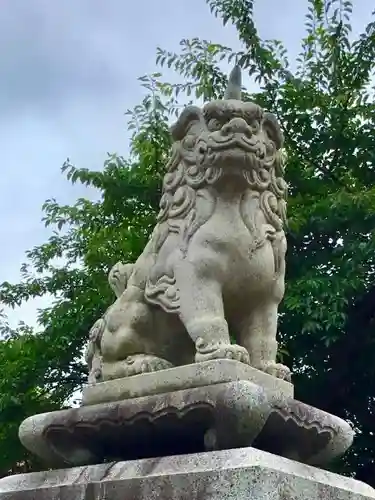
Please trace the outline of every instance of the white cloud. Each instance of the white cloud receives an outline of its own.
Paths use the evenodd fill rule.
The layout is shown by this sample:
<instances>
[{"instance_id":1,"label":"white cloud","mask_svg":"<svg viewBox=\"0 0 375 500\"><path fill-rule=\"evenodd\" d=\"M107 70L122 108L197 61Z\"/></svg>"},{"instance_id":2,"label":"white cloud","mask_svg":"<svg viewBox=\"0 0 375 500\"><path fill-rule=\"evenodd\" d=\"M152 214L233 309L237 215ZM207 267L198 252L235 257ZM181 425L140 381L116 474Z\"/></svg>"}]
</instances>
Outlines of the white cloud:
<instances>
[{"instance_id":1,"label":"white cloud","mask_svg":"<svg viewBox=\"0 0 375 500\"><path fill-rule=\"evenodd\" d=\"M127 147L126 123L123 112L141 99L141 89L137 81L138 76L155 71L155 52L158 45L171 50L178 50L179 39L197 36L238 48L235 29L223 26L212 16L204 0L140 0L133 2L118 0L66 0L58 2L47 0L2 0L0 22L0 148L1 152L0 219L3 243L0 248L0 280L17 281L26 250L44 241L48 234L40 221L42 204L46 198L55 197L62 202L72 202L83 191L71 186L60 173L59 168L68 155L78 166L100 168L108 151L126 153ZM298 43L304 31L303 20L307 0L258 0L256 8L257 23L263 37L283 39L294 57L298 51ZM36 307L46 303L42 300L39 305L31 303L11 314L12 324L20 318L27 323L35 323ZM360 4L356 12L355 22L361 27L368 19L369 9Z\"/></svg>"}]
</instances>

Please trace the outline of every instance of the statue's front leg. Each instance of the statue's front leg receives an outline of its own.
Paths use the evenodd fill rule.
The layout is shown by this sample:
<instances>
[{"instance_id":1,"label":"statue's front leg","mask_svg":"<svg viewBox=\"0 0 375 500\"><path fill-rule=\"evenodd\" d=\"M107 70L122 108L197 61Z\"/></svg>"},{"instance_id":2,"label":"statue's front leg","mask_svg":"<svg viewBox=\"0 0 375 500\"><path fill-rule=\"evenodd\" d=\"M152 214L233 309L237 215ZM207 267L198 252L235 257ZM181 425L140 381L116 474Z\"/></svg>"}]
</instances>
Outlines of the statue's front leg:
<instances>
[{"instance_id":1,"label":"statue's front leg","mask_svg":"<svg viewBox=\"0 0 375 500\"><path fill-rule=\"evenodd\" d=\"M238 329L240 336L240 343L248 350L250 357L250 364L254 367L281 379L291 381L291 373L288 367L276 362L278 344L276 338L277 330L278 308L278 303L271 300L264 300L252 306L250 312L241 322Z\"/></svg>"},{"instance_id":2,"label":"statue's front leg","mask_svg":"<svg viewBox=\"0 0 375 500\"><path fill-rule=\"evenodd\" d=\"M195 361L200 362L215 359L233 359L249 364L249 356L245 348L231 343L228 329L228 325L224 315L224 309L221 284L207 261L202 257L198 263L186 259L178 263L175 270L175 275L180 294L180 318L196 347Z\"/></svg>"}]
</instances>

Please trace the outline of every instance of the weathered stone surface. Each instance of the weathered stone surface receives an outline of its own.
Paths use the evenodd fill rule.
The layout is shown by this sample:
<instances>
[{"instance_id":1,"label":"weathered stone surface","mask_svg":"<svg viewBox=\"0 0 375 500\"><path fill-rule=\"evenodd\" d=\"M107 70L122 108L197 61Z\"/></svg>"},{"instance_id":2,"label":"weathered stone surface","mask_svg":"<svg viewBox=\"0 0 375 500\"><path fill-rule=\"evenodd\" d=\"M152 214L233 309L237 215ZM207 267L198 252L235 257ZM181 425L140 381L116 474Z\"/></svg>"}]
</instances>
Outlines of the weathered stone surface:
<instances>
[{"instance_id":1,"label":"weathered stone surface","mask_svg":"<svg viewBox=\"0 0 375 500\"><path fill-rule=\"evenodd\" d=\"M159 458L127 462L112 463L7 477L0 480L0 500L170 500L369 500L375 498L375 490L361 482L334 474L251 448L243 449Z\"/></svg>"},{"instance_id":2,"label":"weathered stone surface","mask_svg":"<svg viewBox=\"0 0 375 500\"><path fill-rule=\"evenodd\" d=\"M174 366L216 359L235 359L282 379L290 380L290 369L276 362L277 346L276 342L278 307L284 293L286 240L283 227L286 217L286 190L282 153L283 137L277 119L254 103L241 101L241 71L237 66L231 75L226 99L209 102L202 108L187 106L171 130L173 145L163 184L163 190L156 226L143 252L134 264L117 264L110 274L109 280L117 299L91 329L87 356L91 383L165 369ZM231 344L229 329L234 333L236 344Z\"/></svg>"},{"instance_id":3,"label":"weathered stone surface","mask_svg":"<svg viewBox=\"0 0 375 500\"><path fill-rule=\"evenodd\" d=\"M244 380L222 384L218 384L151 396L96 405L92 405L30 417L20 426L20 438L25 447L47 461L48 465L54 464L77 465L113 460L121 460L162 456L252 446L306 463L317 465L326 463L347 450L353 440L353 433L349 425L340 419L273 391L269 392L254 383Z\"/></svg>"},{"instance_id":4,"label":"weathered stone surface","mask_svg":"<svg viewBox=\"0 0 375 500\"><path fill-rule=\"evenodd\" d=\"M87 405L128 399L174 391L242 380L250 381L263 387L269 391L274 391L281 395L288 397L293 397L294 389L292 384L284 380L279 379L243 363L233 360L221 359L223 360L214 360L177 367L152 373L147 373L103 382L85 387L83 391L82 404Z\"/></svg>"}]
</instances>

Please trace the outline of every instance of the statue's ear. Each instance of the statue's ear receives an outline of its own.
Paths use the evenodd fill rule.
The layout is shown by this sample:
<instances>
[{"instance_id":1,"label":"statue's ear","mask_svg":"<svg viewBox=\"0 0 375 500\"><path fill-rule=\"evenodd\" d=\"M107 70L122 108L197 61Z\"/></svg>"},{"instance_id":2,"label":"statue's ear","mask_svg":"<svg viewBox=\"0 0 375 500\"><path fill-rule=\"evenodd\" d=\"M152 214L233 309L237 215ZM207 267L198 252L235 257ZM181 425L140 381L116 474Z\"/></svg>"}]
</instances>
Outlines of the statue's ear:
<instances>
[{"instance_id":1,"label":"statue's ear","mask_svg":"<svg viewBox=\"0 0 375 500\"><path fill-rule=\"evenodd\" d=\"M205 122L203 114L200 108L195 106L187 106L183 111L179 117L176 123L170 129L172 137L175 141L179 141L183 139L187 134L191 134L198 135L205 129Z\"/></svg>"},{"instance_id":2,"label":"statue's ear","mask_svg":"<svg viewBox=\"0 0 375 500\"><path fill-rule=\"evenodd\" d=\"M284 142L284 137L279 123L275 115L269 112L265 112L263 120L263 128L266 132L270 139L274 142L277 149L282 149Z\"/></svg>"},{"instance_id":3,"label":"statue's ear","mask_svg":"<svg viewBox=\"0 0 375 500\"><path fill-rule=\"evenodd\" d=\"M133 269L133 264L124 264L121 262L117 262L112 268L109 273L108 277L108 281L110 286L112 290L115 294L118 299L125 290L127 286L128 281L132 273Z\"/></svg>"}]
</instances>

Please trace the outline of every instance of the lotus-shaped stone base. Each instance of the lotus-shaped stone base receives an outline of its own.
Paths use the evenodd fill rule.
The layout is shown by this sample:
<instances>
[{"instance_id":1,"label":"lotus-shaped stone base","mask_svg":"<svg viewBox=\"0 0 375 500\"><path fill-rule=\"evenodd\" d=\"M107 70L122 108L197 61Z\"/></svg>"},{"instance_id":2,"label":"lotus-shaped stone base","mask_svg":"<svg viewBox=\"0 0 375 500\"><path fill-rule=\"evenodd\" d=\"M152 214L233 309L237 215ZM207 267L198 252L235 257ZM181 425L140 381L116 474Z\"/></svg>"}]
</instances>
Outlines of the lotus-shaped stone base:
<instances>
[{"instance_id":1,"label":"lotus-shaped stone base","mask_svg":"<svg viewBox=\"0 0 375 500\"><path fill-rule=\"evenodd\" d=\"M126 460L247 447L252 447L311 465L323 465L345 452L352 443L353 431L346 421L288 397L280 388L271 389L263 387L249 380L236 380L219 383L216 377L216 383L134 398L96 404L29 417L20 427L20 438L25 447L46 461L50 465L81 465L116 460Z\"/></svg>"}]
</instances>

